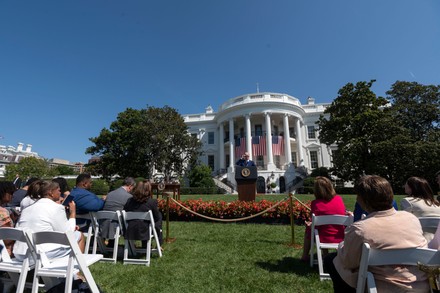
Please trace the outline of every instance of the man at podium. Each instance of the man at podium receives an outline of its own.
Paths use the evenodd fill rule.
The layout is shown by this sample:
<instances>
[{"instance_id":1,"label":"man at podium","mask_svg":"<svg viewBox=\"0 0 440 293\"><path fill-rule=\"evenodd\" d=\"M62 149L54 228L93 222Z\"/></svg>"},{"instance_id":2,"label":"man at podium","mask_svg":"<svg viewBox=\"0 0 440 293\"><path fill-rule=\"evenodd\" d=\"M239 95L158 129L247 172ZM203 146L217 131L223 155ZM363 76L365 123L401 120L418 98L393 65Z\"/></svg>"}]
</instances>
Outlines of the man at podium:
<instances>
[{"instance_id":1,"label":"man at podium","mask_svg":"<svg viewBox=\"0 0 440 293\"><path fill-rule=\"evenodd\" d=\"M237 166L248 167L252 166L256 166L254 162L248 158L250 158L250 156L248 152L245 152L244 154L236 163Z\"/></svg>"}]
</instances>

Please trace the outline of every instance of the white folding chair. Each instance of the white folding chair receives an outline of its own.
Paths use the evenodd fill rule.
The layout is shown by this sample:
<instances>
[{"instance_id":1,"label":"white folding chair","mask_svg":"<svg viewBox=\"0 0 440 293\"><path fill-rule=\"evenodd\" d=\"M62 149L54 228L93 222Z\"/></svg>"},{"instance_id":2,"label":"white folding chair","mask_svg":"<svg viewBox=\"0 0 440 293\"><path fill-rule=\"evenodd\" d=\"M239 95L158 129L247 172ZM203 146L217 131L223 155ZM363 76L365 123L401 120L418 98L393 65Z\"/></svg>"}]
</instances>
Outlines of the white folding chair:
<instances>
[{"instance_id":1,"label":"white folding chair","mask_svg":"<svg viewBox=\"0 0 440 293\"><path fill-rule=\"evenodd\" d=\"M150 263L151 252L154 251L158 253L159 257L162 257L162 253L161 248L157 234L153 224L155 224L153 215L151 211L145 212L130 212L122 211L122 216L126 232L130 220L143 220L148 227L150 235L150 239L149 239L145 248L137 248L135 244L135 240L129 240L124 236L125 240L124 251L124 255L123 264L144 264L149 267ZM141 253L145 253L146 255L145 259L133 258L129 258L129 250L132 254ZM156 247L157 248L153 249L151 244L153 238L155 239Z\"/></svg>"},{"instance_id":2,"label":"white folding chair","mask_svg":"<svg viewBox=\"0 0 440 293\"><path fill-rule=\"evenodd\" d=\"M16 292L23 292L26 282L27 275L30 270L34 269L35 263L36 258L34 248L29 236L26 232L17 228L11 228L5 227L0 229L0 244L3 248L1 252L0 267L0 271L8 272L8 274L16 287ZM21 262L15 258L11 258L8 253L5 247L3 240L11 240L24 242L28 247L28 258L26 258Z\"/></svg>"},{"instance_id":3,"label":"white folding chair","mask_svg":"<svg viewBox=\"0 0 440 293\"><path fill-rule=\"evenodd\" d=\"M96 255L97 247L102 254L112 253L112 258L107 258L105 257L100 260L103 261L110 261L116 264L118 253L118 245L120 236L121 228L121 223L119 215L116 211L99 211L97 212L92 212L92 222L95 235L93 243L93 248L92 253ZM113 239L114 243L113 247L107 247L104 240L105 240L101 235L101 231L103 221L108 221L109 229L115 229ZM116 227L113 227L112 223L114 223Z\"/></svg>"},{"instance_id":4,"label":"white folding chair","mask_svg":"<svg viewBox=\"0 0 440 293\"><path fill-rule=\"evenodd\" d=\"M310 266L313 267L314 263L314 248L316 243L317 262L319 269L320 280L330 279L329 274L324 272L323 265L322 249L337 249L339 243L322 243L319 236L319 232L317 227L323 225L341 225L348 226L353 223L353 216L334 215L330 215L316 216L312 213L311 238L310 262Z\"/></svg>"},{"instance_id":5,"label":"white folding chair","mask_svg":"<svg viewBox=\"0 0 440 293\"><path fill-rule=\"evenodd\" d=\"M356 291L358 293L364 293L367 285L367 292L377 292L374 276L369 270L370 266L396 265L417 266L418 262L428 265L438 265L440 262L440 251L432 249L426 248L389 249L372 249L368 243L364 243L363 247L358 276Z\"/></svg>"},{"instance_id":6,"label":"white folding chair","mask_svg":"<svg viewBox=\"0 0 440 293\"><path fill-rule=\"evenodd\" d=\"M36 248L36 254L37 258L35 266L35 270L32 289L32 293L37 293L39 288L39 279L41 276L46 286L47 290L57 283L51 281L55 278L59 281L60 278L65 280L65 292L70 293L72 289L73 278L74 270L78 270L82 272L90 288L93 293L99 293L99 290L91 273L88 266L100 260L103 256L100 254L82 254L75 238L73 232L69 231L65 233L50 231L33 233L33 242ZM52 243L60 245L68 246L71 250L68 256L60 258L54 258L50 259L38 246L46 243Z\"/></svg>"},{"instance_id":7,"label":"white folding chair","mask_svg":"<svg viewBox=\"0 0 440 293\"><path fill-rule=\"evenodd\" d=\"M423 232L426 232L434 234L440 222L440 217L420 217L418 218L421 224Z\"/></svg>"},{"instance_id":8,"label":"white folding chair","mask_svg":"<svg viewBox=\"0 0 440 293\"><path fill-rule=\"evenodd\" d=\"M94 236L94 232L92 222L92 217L91 213L87 213L85 214L76 214L76 219L81 219L85 221L85 222L79 225L78 225L81 231L83 231L83 234L86 238L86 242L85 249L84 253L87 254L90 252L90 244L92 243L92 239ZM86 228L88 229L83 229Z\"/></svg>"}]
</instances>

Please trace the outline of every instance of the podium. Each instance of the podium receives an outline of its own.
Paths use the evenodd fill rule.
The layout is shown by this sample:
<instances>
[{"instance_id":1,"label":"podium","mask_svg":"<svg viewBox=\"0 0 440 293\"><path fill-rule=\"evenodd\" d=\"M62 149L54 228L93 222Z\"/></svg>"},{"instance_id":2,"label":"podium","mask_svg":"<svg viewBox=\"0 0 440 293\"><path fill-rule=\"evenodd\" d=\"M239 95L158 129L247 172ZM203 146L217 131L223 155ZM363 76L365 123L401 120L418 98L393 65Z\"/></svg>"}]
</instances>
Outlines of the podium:
<instances>
[{"instance_id":1,"label":"podium","mask_svg":"<svg viewBox=\"0 0 440 293\"><path fill-rule=\"evenodd\" d=\"M257 170L256 166L243 167L241 166L235 166L235 179L237 183L238 199L242 201L255 201L256 193Z\"/></svg>"}]
</instances>

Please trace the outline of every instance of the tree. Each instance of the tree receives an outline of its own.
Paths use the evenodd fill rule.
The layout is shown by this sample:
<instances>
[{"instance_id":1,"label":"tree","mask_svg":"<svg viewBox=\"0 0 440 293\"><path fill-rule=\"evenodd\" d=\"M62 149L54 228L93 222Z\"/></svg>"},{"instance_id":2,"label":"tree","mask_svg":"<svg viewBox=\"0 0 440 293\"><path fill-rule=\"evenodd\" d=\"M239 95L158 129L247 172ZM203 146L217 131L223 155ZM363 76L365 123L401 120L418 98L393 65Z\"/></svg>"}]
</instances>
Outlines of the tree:
<instances>
[{"instance_id":1,"label":"tree","mask_svg":"<svg viewBox=\"0 0 440 293\"><path fill-rule=\"evenodd\" d=\"M377 97L370 89L375 81L367 82L349 83L339 90L338 96L324 112L319 119L318 124L320 141L328 145L336 145L338 149L333 154L333 162L337 176L345 180L354 180L363 174L371 174L376 173L376 165L372 160L372 156L371 151L377 132L382 130L380 123L383 120L385 115L381 108L387 104L387 100L381 97Z\"/></svg>"},{"instance_id":2,"label":"tree","mask_svg":"<svg viewBox=\"0 0 440 293\"><path fill-rule=\"evenodd\" d=\"M212 178L211 172L212 172L211 168L207 165L201 164L202 165L197 165L191 168L190 172L189 172L188 176L190 187L205 187L210 188L215 186L215 182Z\"/></svg>"},{"instance_id":3,"label":"tree","mask_svg":"<svg viewBox=\"0 0 440 293\"><path fill-rule=\"evenodd\" d=\"M87 148L86 153L101 157L90 168L107 178L114 175L151 178L153 168L165 174L165 176L182 175L188 165L193 164L199 156L200 143L198 139L188 134L186 125L181 115L173 108L166 106L162 108L149 107L139 110L128 108L123 112L119 113L116 121L112 122L109 129L103 128L98 136L89 139L95 145Z\"/></svg>"},{"instance_id":4,"label":"tree","mask_svg":"<svg viewBox=\"0 0 440 293\"><path fill-rule=\"evenodd\" d=\"M11 164L6 166L6 171L5 176L7 180L13 180L13 179L17 173L23 176L43 178L53 176L53 171L49 169L48 163L45 160L34 157L25 157L20 160L17 164Z\"/></svg>"},{"instance_id":5,"label":"tree","mask_svg":"<svg viewBox=\"0 0 440 293\"><path fill-rule=\"evenodd\" d=\"M395 181L397 186L411 176L417 176L426 178L436 187L434 180L434 175L440 167L440 130L439 126L440 118L440 86L430 85L424 85L414 82L396 81L391 88L386 94L392 105L387 110L393 118L403 130L397 135L388 140L382 151L383 155L383 160L389 160L388 165L392 168L394 173L392 176Z\"/></svg>"},{"instance_id":6,"label":"tree","mask_svg":"<svg viewBox=\"0 0 440 293\"><path fill-rule=\"evenodd\" d=\"M345 180L354 180L363 174L375 174L387 178L396 190L400 190L403 183L411 176L419 176L432 180L440 165L439 104L439 86L425 86L415 83L397 81L387 93L387 99L377 97L370 89L374 81L370 82L358 82L355 86L349 83L339 91L339 95L325 111L318 123L320 130L320 140L328 145L335 144L339 149L333 153L333 160L335 175Z\"/></svg>"},{"instance_id":7,"label":"tree","mask_svg":"<svg viewBox=\"0 0 440 293\"><path fill-rule=\"evenodd\" d=\"M56 176L57 175L74 175L78 173L74 171L72 167L67 166L63 165L57 165L53 170Z\"/></svg>"}]
</instances>

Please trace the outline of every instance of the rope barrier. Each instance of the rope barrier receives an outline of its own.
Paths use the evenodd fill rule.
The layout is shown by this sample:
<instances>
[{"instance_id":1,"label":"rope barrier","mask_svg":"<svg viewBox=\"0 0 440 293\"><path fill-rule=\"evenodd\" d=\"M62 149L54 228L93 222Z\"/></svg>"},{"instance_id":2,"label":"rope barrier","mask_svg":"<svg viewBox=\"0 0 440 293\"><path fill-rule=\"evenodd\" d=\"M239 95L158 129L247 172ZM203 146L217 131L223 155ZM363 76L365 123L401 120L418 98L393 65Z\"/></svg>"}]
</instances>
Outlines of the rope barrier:
<instances>
[{"instance_id":1,"label":"rope barrier","mask_svg":"<svg viewBox=\"0 0 440 293\"><path fill-rule=\"evenodd\" d=\"M312 211L310 210L312 209L303 203L296 197L291 193L291 194L293 198L294 199L298 202L304 207L310 211Z\"/></svg>"},{"instance_id":2,"label":"rope barrier","mask_svg":"<svg viewBox=\"0 0 440 293\"><path fill-rule=\"evenodd\" d=\"M229 219L222 219L214 218L200 214L186 207L177 201L172 198L169 198L173 201L178 205L187 211L193 214L206 219L214 221L227 222L235 222L247 220L261 215L269 211L270 210L275 208L282 203L288 199L290 198L288 197L287 197L282 200L271 207L270 207L263 211L253 215L241 218Z\"/></svg>"}]
</instances>

